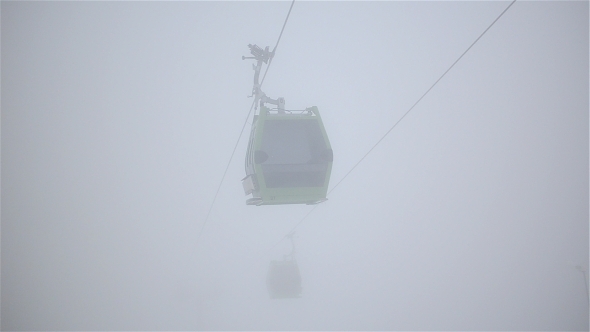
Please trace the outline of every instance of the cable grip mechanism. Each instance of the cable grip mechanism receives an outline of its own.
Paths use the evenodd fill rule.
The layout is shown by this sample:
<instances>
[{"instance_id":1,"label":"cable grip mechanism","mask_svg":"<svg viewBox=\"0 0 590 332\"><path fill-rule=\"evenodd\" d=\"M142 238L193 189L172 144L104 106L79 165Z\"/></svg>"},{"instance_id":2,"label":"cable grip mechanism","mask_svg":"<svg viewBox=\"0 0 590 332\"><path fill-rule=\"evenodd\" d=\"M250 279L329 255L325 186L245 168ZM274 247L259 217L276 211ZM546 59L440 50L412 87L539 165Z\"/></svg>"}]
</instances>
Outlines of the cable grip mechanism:
<instances>
[{"instance_id":1,"label":"cable grip mechanism","mask_svg":"<svg viewBox=\"0 0 590 332\"><path fill-rule=\"evenodd\" d=\"M242 60L251 59L256 60L256 65L252 65L255 72L252 93L250 97L255 96L255 109L257 109L259 102L261 107L266 103L272 104L277 106L279 113L284 113L285 109L285 101L283 97L273 99L267 96L261 89L261 85L259 82L260 71L263 63L268 64L274 56L274 52L269 51L268 45L264 50L255 44L249 44L248 46L252 55L251 57L242 56Z\"/></svg>"}]
</instances>

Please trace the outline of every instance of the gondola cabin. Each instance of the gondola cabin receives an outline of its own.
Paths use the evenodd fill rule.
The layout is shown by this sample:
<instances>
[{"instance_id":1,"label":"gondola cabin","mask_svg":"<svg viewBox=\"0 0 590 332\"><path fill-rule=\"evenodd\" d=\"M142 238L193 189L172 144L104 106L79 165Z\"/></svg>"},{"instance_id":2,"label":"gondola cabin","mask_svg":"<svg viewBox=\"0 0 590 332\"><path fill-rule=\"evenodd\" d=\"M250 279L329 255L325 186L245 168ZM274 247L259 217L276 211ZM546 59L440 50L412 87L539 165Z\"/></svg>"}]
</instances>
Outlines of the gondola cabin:
<instances>
[{"instance_id":1,"label":"gondola cabin","mask_svg":"<svg viewBox=\"0 0 590 332\"><path fill-rule=\"evenodd\" d=\"M333 162L333 153L317 107L312 107L302 111L287 111L271 110L263 106L254 118L245 161L246 177L241 181L246 195L253 195L245 203L249 205L306 204L315 204L325 201Z\"/></svg>"},{"instance_id":2,"label":"gondola cabin","mask_svg":"<svg viewBox=\"0 0 590 332\"><path fill-rule=\"evenodd\" d=\"M300 297L302 290L300 273L297 265L295 259L286 259L281 261L271 261L268 272L267 279L267 287L270 298L275 299L296 298Z\"/></svg>"}]
</instances>

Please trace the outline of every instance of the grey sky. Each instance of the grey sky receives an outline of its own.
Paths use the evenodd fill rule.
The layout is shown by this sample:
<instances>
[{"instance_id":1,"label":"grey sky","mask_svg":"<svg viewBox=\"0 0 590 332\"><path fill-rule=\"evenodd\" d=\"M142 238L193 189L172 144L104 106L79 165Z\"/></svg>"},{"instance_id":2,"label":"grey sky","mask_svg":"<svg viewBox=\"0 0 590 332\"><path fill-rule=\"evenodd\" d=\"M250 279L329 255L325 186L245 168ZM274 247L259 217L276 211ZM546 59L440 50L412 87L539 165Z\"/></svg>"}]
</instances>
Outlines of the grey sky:
<instances>
[{"instance_id":1,"label":"grey sky","mask_svg":"<svg viewBox=\"0 0 590 332\"><path fill-rule=\"evenodd\" d=\"M250 62L241 60L249 43L273 48L291 2L1 2L2 127L1 330L181 330L588 330L588 305L582 275L574 265L589 266L588 2L517 2L403 121L296 230L297 258L303 281L303 297L296 300L269 300L264 282L269 261L290 252L288 241L271 248L310 210L309 206L246 206L242 186L246 137L242 137L199 244L196 239L250 106L253 71ZM262 90L272 97L285 97L287 108L319 107L334 152L333 186L379 139L507 6L510 2L383 2L296 2Z\"/></svg>"}]
</instances>

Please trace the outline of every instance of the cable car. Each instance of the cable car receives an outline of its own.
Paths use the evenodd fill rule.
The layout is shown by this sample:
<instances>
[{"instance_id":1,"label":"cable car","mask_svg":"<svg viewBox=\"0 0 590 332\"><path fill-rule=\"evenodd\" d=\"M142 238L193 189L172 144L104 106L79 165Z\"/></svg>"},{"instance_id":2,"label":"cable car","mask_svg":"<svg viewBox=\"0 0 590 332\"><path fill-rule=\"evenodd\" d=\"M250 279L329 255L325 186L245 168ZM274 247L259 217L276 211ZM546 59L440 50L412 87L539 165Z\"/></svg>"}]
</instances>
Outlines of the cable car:
<instances>
[{"instance_id":1,"label":"cable car","mask_svg":"<svg viewBox=\"0 0 590 332\"><path fill-rule=\"evenodd\" d=\"M258 81L261 65L271 59L274 53L268 51L268 47L264 50L255 45L249 45L253 57L243 57L243 59L256 59L254 86L252 95L256 97L255 106L260 102L260 110L253 120L245 161L246 177L241 180L246 195L253 195L246 201L246 205L309 204L315 204L325 201L333 162L333 152L318 109L316 106L297 111L289 111L284 108L284 98L270 99L261 90ZM265 102L278 106L273 109L266 107Z\"/></svg>"},{"instance_id":2,"label":"cable car","mask_svg":"<svg viewBox=\"0 0 590 332\"><path fill-rule=\"evenodd\" d=\"M266 283L269 294L272 299L299 298L302 292L300 272L295 257L295 253L294 232L290 232L285 238L290 239L292 247L291 253L287 255L284 255L283 260L274 260L270 262Z\"/></svg>"},{"instance_id":3,"label":"cable car","mask_svg":"<svg viewBox=\"0 0 590 332\"><path fill-rule=\"evenodd\" d=\"M333 153L317 107L312 107L300 112L283 113L262 107L259 115L255 117L249 141L245 164L246 176L242 181L244 189L246 195L252 194L252 198L247 200L247 205L298 204L316 204L325 200L333 161Z\"/></svg>"},{"instance_id":4,"label":"cable car","mask_svg":"<svg viewBox=\"0 0 590 332\"><path fill-rule=\"evenodd\" d=\"M293 259L285 259L283 260L274 260L270 262L270 264L267 276L267 287L269 294L272 299L299 298L302 292L300 273L296 261Z\"/></svg>"}]
</instances>

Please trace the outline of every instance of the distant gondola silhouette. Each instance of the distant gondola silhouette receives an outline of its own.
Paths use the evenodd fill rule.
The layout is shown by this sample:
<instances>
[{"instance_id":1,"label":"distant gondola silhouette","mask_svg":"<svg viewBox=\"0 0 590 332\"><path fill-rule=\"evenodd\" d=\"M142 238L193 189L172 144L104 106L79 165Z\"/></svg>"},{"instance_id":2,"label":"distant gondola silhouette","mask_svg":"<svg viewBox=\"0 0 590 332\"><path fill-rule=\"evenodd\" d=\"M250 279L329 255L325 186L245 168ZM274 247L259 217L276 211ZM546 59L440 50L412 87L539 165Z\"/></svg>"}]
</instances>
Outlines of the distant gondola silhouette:
<instances>
[{"instance_id":1,"label":"distant gondola silhouette","mask_svg":"<svg viewBox=\"0 0 590 332\"><path fill-rule=\"evenodd\" d=\"M299 298L302 292L301 277L298 266L294 257L294 252L293 233L288 236L290 238L293 246L291 254L285 256L283 260L274 260L270 262L267 278L267 288L271 299Z\"/></svg>"}]
</instances>

